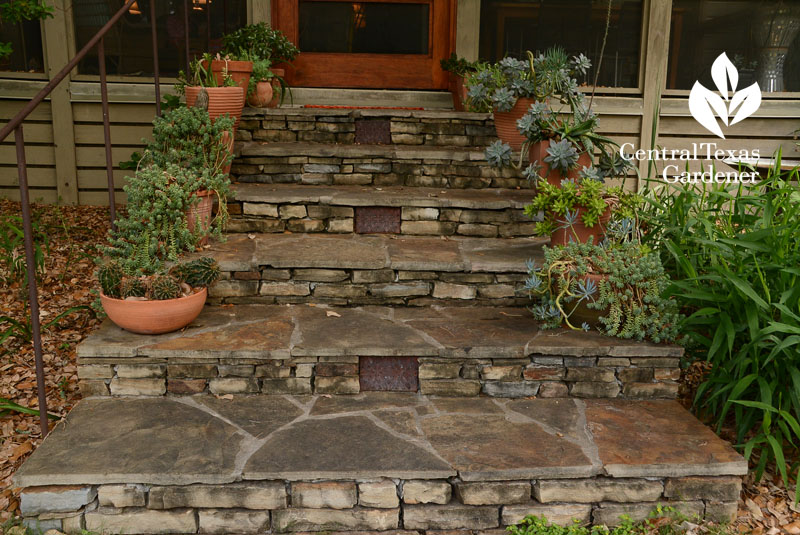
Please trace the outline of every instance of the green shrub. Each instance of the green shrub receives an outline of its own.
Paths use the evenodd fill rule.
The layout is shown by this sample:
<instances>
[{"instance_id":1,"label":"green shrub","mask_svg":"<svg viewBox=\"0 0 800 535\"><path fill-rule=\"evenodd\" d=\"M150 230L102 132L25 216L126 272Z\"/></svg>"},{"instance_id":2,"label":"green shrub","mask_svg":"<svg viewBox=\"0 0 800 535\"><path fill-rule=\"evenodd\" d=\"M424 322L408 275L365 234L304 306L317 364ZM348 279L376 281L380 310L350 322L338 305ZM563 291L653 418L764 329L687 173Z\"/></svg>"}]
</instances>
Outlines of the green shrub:
<instances>
[{"instance_id":1,"label":"green shrub","mask_svg":"<svg viewBox=\"0 0 800 535\"><path fill-rule=\"evenodd\" d=\"M645 239L660 252L665 266L675 282L669 291L688 315L680 326L690 342L687 356L691 359L706 360L712 364L710 374L699 388L694 401L697 410L715 421L718 427L731 420L735 425L737 445L748 459L757 454L756 475L760 477L769 461L775 461L787 485L787 450L795 459L800 438L800 244L800 174L796 168L788 177L775 170L755 185L730 184L664 185L653 187L648 183L646 194L647 207L641 216L647 228Z\"/></svg>"}]
</instances>

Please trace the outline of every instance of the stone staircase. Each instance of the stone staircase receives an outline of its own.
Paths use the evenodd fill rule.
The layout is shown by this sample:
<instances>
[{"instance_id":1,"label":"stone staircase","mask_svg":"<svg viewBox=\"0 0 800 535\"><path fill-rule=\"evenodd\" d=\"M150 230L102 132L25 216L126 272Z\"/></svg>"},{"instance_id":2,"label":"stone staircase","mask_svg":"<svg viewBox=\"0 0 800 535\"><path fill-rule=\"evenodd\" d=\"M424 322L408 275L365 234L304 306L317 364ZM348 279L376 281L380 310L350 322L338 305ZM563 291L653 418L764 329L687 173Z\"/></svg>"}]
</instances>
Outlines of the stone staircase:
<instances>
[{"instance_id":1,"label":"stone staircase","mask_svg":"<svg viewBox=\"0 0 800 535\"><path fill-rule=\"evenodd\" d=\"M524 180L487 169L481 148L493 138L489 115L409 110L278 109L249 111L241 124L233 172L239 180L228 208L233 218L228 239L205 250L220 263L224 278L212 289L206 311L184 331L160 336L133 335L107 322L78 348L78 373L85 398L15 475L26 523L42 528L105 533L240 533L337 532L400 535L496 535L528 514L545 515L554 522L617 523L621 514L643 519L661 502L693 516L722 520L733 517L746 461L673 400L677 396L681 348L613 339L592 332L540 331L526 307L526 260L541 259L543 240L531 237L533 223L520 212L533 193Z\"/></svg>"}]
</instances>

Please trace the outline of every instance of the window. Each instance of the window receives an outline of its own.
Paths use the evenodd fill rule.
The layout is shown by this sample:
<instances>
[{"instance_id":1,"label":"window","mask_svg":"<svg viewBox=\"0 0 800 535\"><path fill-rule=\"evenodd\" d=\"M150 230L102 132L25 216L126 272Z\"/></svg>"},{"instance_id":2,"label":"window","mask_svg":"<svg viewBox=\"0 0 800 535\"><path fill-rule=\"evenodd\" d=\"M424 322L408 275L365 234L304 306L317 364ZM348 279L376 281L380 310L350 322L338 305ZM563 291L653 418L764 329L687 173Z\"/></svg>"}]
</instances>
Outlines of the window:
<instances>
[{"instance_id":1,"label":"window","mask_svg":"<svg viewBox=\"0 0 800 535\"><path fill-rule=\"evenodd\" d=\"M796 0L673 0L667 85L667 89L690 89L698 80L707 87L714 87L709 73L713 62L723 51L737 68L739 75L738 87L745 87L757 81L762 92L800 91L800 1Z\"/></svg>"},{"instance_id":2,"label":"window","mask_svg":"<svg viewBox=\"0 0 800 535\"><path fill-rule=\"evenodd\" d=\"M153 56L150 17L150 2L155 1L160 75L175 76L186 64L186 49L184 27L184 5L189 5L189 58L197 57L208 51L213 53L220 49L222 35L247 24L246 0L143 0L138 0L106 35L104 44L106 57L106 66L108 74L131 76L153 76ZM72 8L77 50L92 38L123 4L123 0L72 0ZM99 74L96 51L92 50L79 65L79 72L86 74Z\"/></svg>"},{"instance_id":3,"label":"window","mask_svg":"<svg viewBox=\"0 0 800 535\"><path fill-rule=\"evenodd\" d=\"M429 15L430 3L419 3L349 2L302 0L299 4L299 48L307 52L362 53L399 54L428 54Z\"/></svg>"},{"instance_id":4,"label":"window","mask_svg":"<svg viewBox=\"0 0 800 535\"><path fill-rule=\"evenodd\" d=\"M608 2L604 0L550 0L528 1L500 0L481 0L480 47L480 59L496 61L506 56L524 58L526 51L543 51L553 46L562 46L571 54L584 53L592 60L593 69L581 83L593 84L605 30ZM616 87L638 87L642 10L642 0L613 0L609 33L597 86Z\"/></svg>"},{"instance_id":5,"label":"window","mask_svg":"<svg viewBox=\"0 0 800 535\"><path fill-rule=\"evenodd\" d=\"M0 20L0 42L10 43L13 49L12 54L8 57L0 59L0 71L29 72L44 72L44 60L41 29L41 24L40 20L22 21L16 24L11 24ZM0 3L6 3L11 0L0 0Z\"/></svg>"}]
</instances>

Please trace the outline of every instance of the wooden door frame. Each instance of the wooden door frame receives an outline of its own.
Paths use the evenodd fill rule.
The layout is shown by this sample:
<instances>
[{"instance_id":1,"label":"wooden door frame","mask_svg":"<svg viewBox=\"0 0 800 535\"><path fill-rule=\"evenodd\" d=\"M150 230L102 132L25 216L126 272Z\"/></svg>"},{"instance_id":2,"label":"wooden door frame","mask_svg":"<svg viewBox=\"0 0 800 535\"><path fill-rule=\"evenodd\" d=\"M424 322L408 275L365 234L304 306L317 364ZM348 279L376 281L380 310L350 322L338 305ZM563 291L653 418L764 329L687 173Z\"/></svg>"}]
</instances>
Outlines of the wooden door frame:
<instances>
[{"instance_id":1,"label":"wooden door frame","mask_svg":"<svg viewBox=\"0 0 800 535\"><path fill-rule=\"evenodd\" d=\"M287 80L291 85L300 87L364 88L425 89L448 89L448 74L439 66L439 59L448 57L455 49L456 33L456 0L358 0L362 2L419 3L431 4L431 15L429 21L429 53L425 55L387 54L347 54L302 52L287 70ZM292 42L297 43L299 36L299 0L272 0L272 26L283 31Z\"/></svg>"}]
</instances>

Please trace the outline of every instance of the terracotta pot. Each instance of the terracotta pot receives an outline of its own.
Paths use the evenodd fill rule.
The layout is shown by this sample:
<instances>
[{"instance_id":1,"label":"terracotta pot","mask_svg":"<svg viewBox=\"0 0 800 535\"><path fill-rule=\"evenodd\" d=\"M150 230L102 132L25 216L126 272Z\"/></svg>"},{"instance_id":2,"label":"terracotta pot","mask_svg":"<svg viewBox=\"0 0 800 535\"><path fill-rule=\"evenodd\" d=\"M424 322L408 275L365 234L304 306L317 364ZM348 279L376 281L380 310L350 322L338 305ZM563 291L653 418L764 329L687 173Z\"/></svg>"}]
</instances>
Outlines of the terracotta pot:
<instances>
[{"instance_id":1,"label":"terracotta pot","mask_svg":"<svg viewBox=\"0 0 800 535\"><path fill-rule=\"evenodd\" d=\"M581 170L592 165L592 156L587 152L583 152L579 155L577 167L569 170L566 175L557 169L551 169L548 164L543 159L548 156L547 151L552 140L546 140L531 144L529 151L529 162L537 162L543 167L539 172L539 176L546 179L551 184L560 187L561 181L566 178L571 179L577 179Z\"/></svg>"},{"instance_id":2,"label":"terracotta pot","mask_svg":"<svg viewBox=\"0 0 800 535\"><path fill-rule=\"evenodd\" d=\"M452 73L449 73L449 89L451 93L453 101L453 106L455 111L465 111L466 109L467 92L466 83L466 77Z\"/></svg>"},{"instance_id":3,"label":"terracotta pot","mask_svg":"<svg viewBox=\"0 0 800 535\"><path fill-rule=\"evenodd\" d=\"M578 214L576 222L572 226L565 228L557 228L551 235L551 246L560 245L566 245L571 241L575 241L579 243L587 243L591 236L593 242L596 246L603 238L606 226L611 216L611 208L608 206L605 212L600 218L600 222L592 227L585 226L583 222L583 215L587 210L580 206L577 210ZM563 216L555 216L557 226L560 218L563 222Z\"/></svg>"},{"instance_id":4,"label":"terracotta pot","mask_svg":"<svg viewBox=\"0 0 800 535\"><path fill-rule=\"evenodd\" d=\"M230 76L237 85L247 91L251 74L253 70L253 62L249 61L236 61L212 60L211 65L211 69L215 76L216 82L218 86L222 87L224 80L223 74L226 68L227 62L227 71ZM202 62L203 67L207 69L207 61Z\"/></svg>"},{"instance_id":5,"label":"terracotta pot","mask_svg":"<svg viewBox=\"0 0 800 535\"><path fill-rule=\"evenodd\" d=\"M201 200L186 211L187 222L187 226L190 232L194 233L198 231L206 235L201 240L199 245L206 245L208 242L208 233L211 227L214 198L212 193L206 190L202 190L194 193Z\"/></svg>"},{"instance_id":6,"label":"terracotta pot","mask_svg":"<svg viewBox=\"0 0 800 535\"><path fill-rule=\"evenodd\" d=\"M282 89L277 77L284 78L286 74L285 69L279 68L272 68L271 70L276 78L273 78L272 84L273 90L273 97L266 107L273 108L277 108L281 103L281 97Z\"/></svg>"},{"instance_id":7,"label":"terracotta pot","mask_svg":"<svg viewBox=\"0 0 800 535\"><path fill-rule=\"evenodd\" d=\"M570 317L570 323L575 326L580 326L584 323L588 323L590 327L595 328L603 326L599 319L601 317L607 316L608 312L608 308L601 310L594 309L587 306L591 301L584 300L578 304ZM597 293L590 299L596 299L599 295L599 283L609 277L605 274L599 274L589 273L584 277L584 281L591 280L598 289Z\"/></svg>"},{"instance_id":8,"label":"terracotta pot","mask_svg":"<svg viewBox=\"0 0 800 535\"><path fill-rule=\"evenodd\" d=\"M497 135L500 140L510 145L512 150L516 152L520 151L526 139L519 131L516 123L527 111L534 100L530 98L519 98L512 110L505 112L494 110L493 114Z\"/></svg>"},{"instance_id":9,"label":"terracotta pot","mask_svg":"<svg viewBox=\"0 0 800 535\"><path fill-rule=\"evenodd\" d=\"M238 127L239 122L245 102L245 90L240 87L210 87L206 88L209 98L208 111L211 118L215 119L225 114L228 114L235 119L234 130ZM186 103L188 107L193 107L201 88L200 86L187 86L185 90L186 92Z\"/></svg>"},{"instance_id":10,"label":"terracotta pot","mask_svg":"<svg viewBox=\"0 0 800 535\"><path fill-rule=\"evenodd\" d=\"M271 82L263 81L256 82L255 90L247 97L247 102L249 106L257 108L263 108L268 106L272 101L274 93L273 87Z\"/></svg>"},{"instance_id":11,"label":"terracotta pot","mask_svg":"<svg viewBox=\"0 0 800 535\"><path fill-rule=\"evenodd\" d=\"M188 296L170 300L138 301L110 298L100 293L101 303L108 317L118 326L128 331L140 334L160 334L175 331L183 328L196 319L202 310L207 298L208 289L204 288L198 292Z\"/></svg>"}]
</instances>

